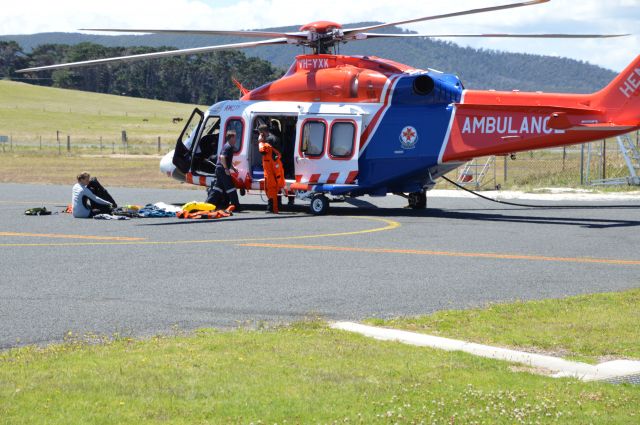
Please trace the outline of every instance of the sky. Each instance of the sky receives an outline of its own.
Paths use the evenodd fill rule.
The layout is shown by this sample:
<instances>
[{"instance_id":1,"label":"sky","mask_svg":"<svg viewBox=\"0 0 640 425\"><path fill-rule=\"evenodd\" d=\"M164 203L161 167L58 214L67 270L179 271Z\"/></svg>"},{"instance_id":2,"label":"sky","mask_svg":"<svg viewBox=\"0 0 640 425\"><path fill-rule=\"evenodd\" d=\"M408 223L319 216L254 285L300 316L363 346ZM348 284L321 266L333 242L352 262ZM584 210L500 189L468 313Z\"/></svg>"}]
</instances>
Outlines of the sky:
<instances>
[{"instance_id":1,"label":"sky","mask_svg":"<svg viewBox=\"0 0 640 425\"><path fill-rule=\"evenodd\" d=\"M303 2L284 0L115 0L97 2L86 0L30 0L18 2L6 2L0 15L0 35L46 32L76 32L78 28L94 27L105 28L218 29L227 30L254 29L304 24L319 20L328 20L343 24L366 21L392 22L439 14L512 3L520 0L404 0L397 2L390 0L324 0L316 2ZM631 37L610 39L576 40L476 39L447 39L462 45L480 48L569 57L598 65L616 71L622 71L640 52L640 0L553 0L549 3L508 10L405 25L400 27L421 33L439 34L446 33L631 33Z\"/></svg>"}]
</instances>

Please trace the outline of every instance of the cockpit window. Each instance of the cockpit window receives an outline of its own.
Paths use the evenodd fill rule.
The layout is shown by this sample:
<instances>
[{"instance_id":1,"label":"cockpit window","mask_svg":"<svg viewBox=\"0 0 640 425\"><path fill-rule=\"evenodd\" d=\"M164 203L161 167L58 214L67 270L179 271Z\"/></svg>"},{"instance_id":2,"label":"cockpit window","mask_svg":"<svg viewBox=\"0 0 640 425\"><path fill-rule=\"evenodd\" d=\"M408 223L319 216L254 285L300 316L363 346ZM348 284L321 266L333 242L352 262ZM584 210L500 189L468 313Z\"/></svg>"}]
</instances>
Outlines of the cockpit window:
<instances>
[{"instance_id":1,"label":"cockpit window","mask_svg":"<svg viewBox=\"0 0 640 425\"><path fill-rule=\"evenodd\" d=\"M215 134L219 134L220 128L220 117L218 116L209 116L206 121L204 125L204 130L203 128L202 136Z\"/></svg>"}]
</instances>

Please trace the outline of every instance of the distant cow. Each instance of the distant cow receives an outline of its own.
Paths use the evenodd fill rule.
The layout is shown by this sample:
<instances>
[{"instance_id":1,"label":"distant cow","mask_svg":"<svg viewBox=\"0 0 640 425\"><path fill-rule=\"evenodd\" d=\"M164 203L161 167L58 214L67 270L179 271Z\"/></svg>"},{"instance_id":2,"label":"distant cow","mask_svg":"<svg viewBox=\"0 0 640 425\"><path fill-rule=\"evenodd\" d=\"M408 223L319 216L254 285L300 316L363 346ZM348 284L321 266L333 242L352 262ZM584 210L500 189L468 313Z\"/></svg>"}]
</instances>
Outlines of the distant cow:
<instances>
[{"instance_id":1,"label":"distant cow","mask_svg":"<svg viewBox=\"0 0 640 425\"><path fill-rule=\"evenodd\" d=\"M183 118L178 117L174 117L172 120L173 123L178 123L184 120L183 119Z\"/></svg>"}]
</instances>

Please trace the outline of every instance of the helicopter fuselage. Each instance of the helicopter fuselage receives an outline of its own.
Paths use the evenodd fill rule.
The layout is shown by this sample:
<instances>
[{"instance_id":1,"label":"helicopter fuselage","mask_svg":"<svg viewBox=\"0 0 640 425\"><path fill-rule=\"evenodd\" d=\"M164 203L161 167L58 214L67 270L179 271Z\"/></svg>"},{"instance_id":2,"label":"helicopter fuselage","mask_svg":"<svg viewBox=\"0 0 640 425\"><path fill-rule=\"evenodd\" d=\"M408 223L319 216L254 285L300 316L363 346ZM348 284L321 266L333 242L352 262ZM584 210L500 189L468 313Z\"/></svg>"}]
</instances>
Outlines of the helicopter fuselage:
<instances>
[{"instance_id":1,"label":"helicopter fuselage","mask_svg":"<svg viewBox=\"0 0 640 425\"><path fill-rule=\"evenodd\" d=\"M161 170L175 178L194 184L209 185L213 176L194 167L201 141L216 138L216 153L222 149L223 134L232 129L242 136L233 160L239 172L234 178L239 188L259 190L262 182L260 161L255 146L258 124L268 124L281 142L289 191L330 194L336 196L385 195L389 193L418 193L432 188L437 178L475 157L490 155L505 155L521 151L588 142L628 132L640 127L637 80L635 74L640 66L640 57L609 85L598 93L585 95L465 90L457 76L429 69L421 70L381 58L332 55L300 55L282 78L251 91L238 100L220 102L211 106L199 120L182 142L190 154L191 166L176 167L175 152L170 153L162 160ZM206 124L217 119L217 132Z\"/></svg>"}]
</instances>

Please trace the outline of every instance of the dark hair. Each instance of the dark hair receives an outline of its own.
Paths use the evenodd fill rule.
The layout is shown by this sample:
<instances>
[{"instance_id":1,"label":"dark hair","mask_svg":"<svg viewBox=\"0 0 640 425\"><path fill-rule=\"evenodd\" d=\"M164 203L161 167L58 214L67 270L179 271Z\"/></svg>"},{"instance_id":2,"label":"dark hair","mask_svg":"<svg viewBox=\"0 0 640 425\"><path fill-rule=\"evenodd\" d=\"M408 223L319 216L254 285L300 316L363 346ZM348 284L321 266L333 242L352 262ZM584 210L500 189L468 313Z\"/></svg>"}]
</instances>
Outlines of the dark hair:
<instances>
[{"instance_id":1,"label":"dark hair","mask_svg":"<svg viewBox=\"0 0 640 425\"><path fill-rule=\"evenodd\" d=\"M83 172L78 175L77 176L77 180L79 181L83 179L88 178L90 177L90 173L86 172Z\"/></svg>"},{"instance_id":2,"label":"dark hair","mask_svg":"<svg viewBox=\"0 0 640 425\"><path fill-rule=\"evenodd\" d=\"M236 132L232 130L229 130L226 135L225 140L228 141L232 138L230 137L236 137Z\"/></svg>"}]
</instances>

